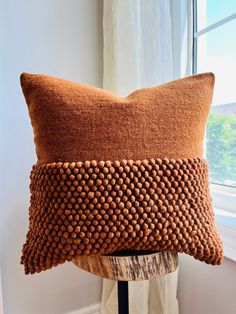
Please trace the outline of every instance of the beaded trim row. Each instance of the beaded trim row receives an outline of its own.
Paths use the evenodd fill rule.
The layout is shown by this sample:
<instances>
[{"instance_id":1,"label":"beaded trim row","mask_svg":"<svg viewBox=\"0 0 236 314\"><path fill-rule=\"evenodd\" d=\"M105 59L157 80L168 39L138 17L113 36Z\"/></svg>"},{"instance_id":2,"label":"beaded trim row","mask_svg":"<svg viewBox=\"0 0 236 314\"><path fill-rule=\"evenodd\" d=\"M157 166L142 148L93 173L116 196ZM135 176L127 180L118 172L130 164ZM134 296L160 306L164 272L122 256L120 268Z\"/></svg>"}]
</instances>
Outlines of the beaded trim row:
<instances>
[{"instance_id":1,"label":"beaded trim row","mask_svg":"<svg viewBox=\"0 0 236 314\"><path fill-rule=\"evenodd\" d=\"M208 189L208 171L207 162L201 158L175 159L164 158L138 161L129 160L115 161L56 162L34 165L30 177L31 202L29 210L29 229L21 261L25 268L25 273L33 274L71 260L77 255L89 255L108 254L118 250L126 249L135 250L152 250L182 252L193 256L197 259L212 264L220 264L222 257L222 244L214 225L214 216Z\"/></svg>"}]
</instances>

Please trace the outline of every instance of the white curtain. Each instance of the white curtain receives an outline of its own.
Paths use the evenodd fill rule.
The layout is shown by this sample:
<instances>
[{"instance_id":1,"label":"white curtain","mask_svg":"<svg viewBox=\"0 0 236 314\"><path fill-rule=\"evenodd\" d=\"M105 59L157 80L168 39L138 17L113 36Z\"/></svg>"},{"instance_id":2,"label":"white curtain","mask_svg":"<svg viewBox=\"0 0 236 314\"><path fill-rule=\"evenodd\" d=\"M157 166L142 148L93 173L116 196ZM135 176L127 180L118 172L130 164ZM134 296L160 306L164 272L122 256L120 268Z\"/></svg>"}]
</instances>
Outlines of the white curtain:
<instances>
[{"instance_id":1,"label":"white curtain","mask_svg":"<svg viewBox=\"0 0 236 314\"><path fill-rule=\"evenodd\" d=\"M141 87L157 85L190 73L191 69L191 52L189 48L191 41L190 19L191 13L191 0L104 0L103 15L104 55L104 69L103 78L104 88L114 92L121 96L125 96L132 91Z\"/></svg>"},{"instance_id":2,"label":"white curtain","mask_svg":"<svg viewBox=\"0 0 236 314\"><path fill-rule=\"evenodd\" d=\"M178 314L178 303L176 295L177 294L177 290L178 270L174 272L156 279L147 280L143 281L129 281L129 314ZM110 280L103 279L103 289L101 307L101 314L118 314L117 286L117 282Z\"/></svg>"},{"instance_id":3,"label":"white curtain","mask_svg":"<svg viewBox=\"0 0 236 314\"><path fill-rule=\"evenodd\" d=\"M138 88L157 85L191 73L191 42L192 38L191 21L191 0L104 0L103 13L104 57L103 87L121 96L126 96L131 92ZM129 294L130 314L178 314L177 286L178 271L168 275L147 281L135 282L129 282ZM104 279L101 308L102 314L117 314L117 287L116 282Z\"/></svg>"}]
</instances>

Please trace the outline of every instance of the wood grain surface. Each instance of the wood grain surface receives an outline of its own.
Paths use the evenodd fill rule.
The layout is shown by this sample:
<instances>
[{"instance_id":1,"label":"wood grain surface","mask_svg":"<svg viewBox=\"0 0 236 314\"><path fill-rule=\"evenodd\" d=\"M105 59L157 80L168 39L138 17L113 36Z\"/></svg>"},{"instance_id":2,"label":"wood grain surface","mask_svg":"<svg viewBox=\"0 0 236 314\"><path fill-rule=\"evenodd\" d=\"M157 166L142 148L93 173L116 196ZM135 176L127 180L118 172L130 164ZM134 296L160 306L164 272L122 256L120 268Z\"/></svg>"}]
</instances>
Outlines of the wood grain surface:
<instances>
[{"instance_id":1,"label":"wood grain surface","mask_svg":"<svg viewBox=\"0 0 236 314\"><path fill-rule=\"evenodd\" d=\"M108 255L86 256L79 256L73 259L73 263L77 266L84 270L94 274L101 277L113 280L122 280L126 281L137 280L147 280L152 278L156 278L172 272L176 270L178 266L178 253L167 252L163 252L139 253L137 250L133 253L122 251L114 254Z\"/></svg>"}]
</instances>

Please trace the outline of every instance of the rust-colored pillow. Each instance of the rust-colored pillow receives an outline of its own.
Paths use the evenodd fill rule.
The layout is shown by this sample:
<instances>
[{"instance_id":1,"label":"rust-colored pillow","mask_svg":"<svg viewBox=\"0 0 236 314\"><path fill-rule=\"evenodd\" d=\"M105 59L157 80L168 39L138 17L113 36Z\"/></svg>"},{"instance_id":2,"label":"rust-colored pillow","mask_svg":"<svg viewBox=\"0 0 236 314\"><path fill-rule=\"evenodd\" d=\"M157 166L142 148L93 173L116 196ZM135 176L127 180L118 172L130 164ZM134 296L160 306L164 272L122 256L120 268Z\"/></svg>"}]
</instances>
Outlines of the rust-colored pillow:
<instances>
[{"instance_id":1,"label":"rust-colored pillow","mask_svg":"<svg viewBox=\"0 0 236 314\"><path fill-rule=\"evenodd\" d=\"M33 167L31 174L31 201L29 211L29 229L23 249L22 261L26 273L40 272L81 255L105 254L121 249L172 251L183 252L209 264L220 264L222 259L222 243L214 224L214 217L208 185L208 171L207 162L202 158L204 130L212 98L214 79L214 75L210 73L201 74L174 81L157 87L141 89L134 92L124 99L104 90L44 75L22 73L21 83L28 107L33 128L38 162Z\"/></svg>"}]
</instances>

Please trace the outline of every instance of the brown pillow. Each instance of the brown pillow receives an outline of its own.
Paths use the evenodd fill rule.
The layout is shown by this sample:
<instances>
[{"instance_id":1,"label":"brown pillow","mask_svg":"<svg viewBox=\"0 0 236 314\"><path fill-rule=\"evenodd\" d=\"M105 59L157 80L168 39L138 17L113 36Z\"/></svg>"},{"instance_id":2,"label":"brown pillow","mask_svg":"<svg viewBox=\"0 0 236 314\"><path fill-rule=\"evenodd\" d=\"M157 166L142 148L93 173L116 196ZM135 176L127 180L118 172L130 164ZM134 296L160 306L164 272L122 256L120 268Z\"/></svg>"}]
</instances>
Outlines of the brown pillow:
<instances>
[{"instance_id":1,"label":"brown pillow","mask_svg":"<svg viewBox=\"0 0 236 314\"><path fill-rule=\"evenodd\" d=\"M33 128L38 162L33 167L31 174L31 199L29 211L29 229L23 249L22 262L25 267L25 273L39 272L70 260L79 255L90 255L105 254L124 249L137 250L151 250L183 252L209 264L220 264L222 260L222 243L214 224L214 215L209 194L207 162L202 158L204 130L212 98L214 79L213 73L201 74L181 79L156 87L141 89L134 92L124 99L104 90L44 75L22 73L21 82Z\"/></svg>"}]
</instances>

